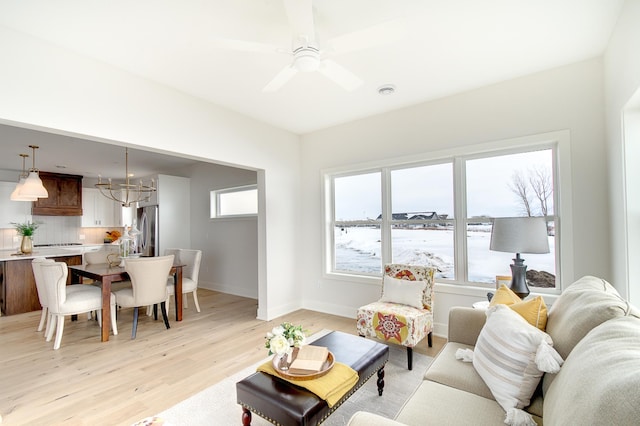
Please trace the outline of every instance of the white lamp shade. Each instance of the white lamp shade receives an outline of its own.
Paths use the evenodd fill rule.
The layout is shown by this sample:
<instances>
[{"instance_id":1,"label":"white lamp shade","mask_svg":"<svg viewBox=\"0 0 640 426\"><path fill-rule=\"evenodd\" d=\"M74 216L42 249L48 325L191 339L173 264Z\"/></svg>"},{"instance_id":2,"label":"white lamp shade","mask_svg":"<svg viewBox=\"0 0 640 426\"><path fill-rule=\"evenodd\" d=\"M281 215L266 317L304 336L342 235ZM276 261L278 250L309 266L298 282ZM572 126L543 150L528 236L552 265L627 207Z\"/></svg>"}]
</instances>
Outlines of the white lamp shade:
<instances>
[{"instance_id":1,"label":"white lamp shade","mask_svg":"<svg viewBox=\"0 0 640 426\"><path fill-rule=\"evenodd\" d=\"M38 197L32 197L26 196L21 194L21 191L24 185L25 179L24 177L20 177L20 179L13 192L11 193L10 198L13 201L36 201Z\"/></svg>"},{"instance_id":2,"label":"white lamp shade","mask_svg":"<svg viewBox=\"0 0 640 426\"><path fill-rule=\"evenodd\" d=\"M492 230L490 246L490 250L503 252L518 253L530 253L534 254L549 253L549 247L546 221L544 217L517 217L515 218L495 218Z\"/></svg>"},{"instance_id":3,"label":"white lamp shade","mask_svg":"<svg viewBox=\"0 0 640 426\"><path fill-rule=\"evenodd\" d=\"M44 186L37 172L31 171L20 191L20 195L30 197L44 198L48 198L48 192Z\"/></svg>"}]
</instances>

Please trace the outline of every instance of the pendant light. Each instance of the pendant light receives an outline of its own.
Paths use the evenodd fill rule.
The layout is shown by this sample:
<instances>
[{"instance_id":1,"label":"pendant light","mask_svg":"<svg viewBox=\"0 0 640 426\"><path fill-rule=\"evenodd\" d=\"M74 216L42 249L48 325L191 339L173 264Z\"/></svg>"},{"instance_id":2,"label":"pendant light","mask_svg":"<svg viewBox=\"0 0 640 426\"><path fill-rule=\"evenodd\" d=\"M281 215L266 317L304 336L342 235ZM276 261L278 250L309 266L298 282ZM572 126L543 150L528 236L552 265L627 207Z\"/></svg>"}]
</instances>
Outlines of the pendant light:
<instances>
[{"instance_id":1,"label":"pendant light","mask_svg":"<svg viewBox=\"0 0 640 426\"><path fill-rule=\"evenodd\" d=\"M19 181L14 190L9 197L13 201L27 201L29 202L37 200L37 197L30 197L21 195L21 191L24 185L24 183L28 175L25 168L25 159L30 156L27 154L19 154L20 157L22 157L22 171L19 176Z\"/></svg>"},{"instance_id":2,"label":"pendant light","mask_svg":"<svg viewBox=\"0 0 640 426\"><path fill-rule=\"evenodd\" d=\"M38 170L35 166L35 150L39 148L39 146L33 145L29 145L33 152L32 157L32 167L29 172L29 174L24 183L20 191L20 195L23 196L41 198L48 198L48 191L44 186L38 174Z\"/></svg>"}]
</instances>

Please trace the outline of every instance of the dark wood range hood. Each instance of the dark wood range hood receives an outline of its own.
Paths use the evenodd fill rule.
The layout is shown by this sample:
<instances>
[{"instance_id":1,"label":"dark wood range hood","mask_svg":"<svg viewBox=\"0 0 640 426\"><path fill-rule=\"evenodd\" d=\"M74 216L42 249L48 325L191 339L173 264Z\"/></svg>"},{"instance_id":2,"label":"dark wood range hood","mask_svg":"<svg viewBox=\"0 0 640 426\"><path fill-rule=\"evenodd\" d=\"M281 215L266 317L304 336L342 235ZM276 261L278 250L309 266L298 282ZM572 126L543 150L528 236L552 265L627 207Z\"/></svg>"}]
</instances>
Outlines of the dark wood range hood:
<instances>
[{"instance_id":1,"label":"dark wood range hood","mask_svg":"<svg viewBox=\"0 0 640 426\"><path fill-rule=\"evenodd\" d=\"M32 215L53 216L82 216L83 212L82 207L82 180L83 176L45 172L40 171L39 175L43 183L49 194L48 198L41 198L33 202Z\"/></svg>"}]
</instances>

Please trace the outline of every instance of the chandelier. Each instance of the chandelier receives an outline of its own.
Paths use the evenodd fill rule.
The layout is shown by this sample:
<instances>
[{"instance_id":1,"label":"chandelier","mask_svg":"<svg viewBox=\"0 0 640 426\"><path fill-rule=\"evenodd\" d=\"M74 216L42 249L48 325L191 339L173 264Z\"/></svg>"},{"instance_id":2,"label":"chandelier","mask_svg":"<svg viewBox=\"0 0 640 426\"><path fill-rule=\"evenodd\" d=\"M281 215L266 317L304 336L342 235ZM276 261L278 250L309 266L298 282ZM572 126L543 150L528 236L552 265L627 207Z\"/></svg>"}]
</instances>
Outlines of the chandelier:
<instances>
[{"instance_id":1,"label":"chandelier","mask_svg":"<svg viewBox=\"0 0 640 426\"><path fill-rule=\"evenodd\" d=\"M23 160L23 167L22 172L19 176L19 181L9 199L16 201L35 201L40 198L48 198L48 192L39 176L39 172L35 165L35 150L39 148L39 146L33 145L28 145L32 150L32 168L30 169L28 175L25 169L25 159L29 156L26 154L19 154Z\"/></svg>"},{"instance_id":2,"label":"chandelier","mask_svg":"<svg viewBox=\"0 0 640 426\"><path fill-rule=\"evenodd\" d=\"M128 148L125 148L125 183L113 183L110 177L107 182L103 183L100 174L98 183L94 186L99 189L101 194L107 198L117 202L124 207L130 207L131 203L136 203L140 201L149 201L152 193L156 191L156 187L153 178L148 186L141 179L138 184L134 184L130 183L130 177L133 175L129 173L128 164Z\"/></svg>"}]
</instances>

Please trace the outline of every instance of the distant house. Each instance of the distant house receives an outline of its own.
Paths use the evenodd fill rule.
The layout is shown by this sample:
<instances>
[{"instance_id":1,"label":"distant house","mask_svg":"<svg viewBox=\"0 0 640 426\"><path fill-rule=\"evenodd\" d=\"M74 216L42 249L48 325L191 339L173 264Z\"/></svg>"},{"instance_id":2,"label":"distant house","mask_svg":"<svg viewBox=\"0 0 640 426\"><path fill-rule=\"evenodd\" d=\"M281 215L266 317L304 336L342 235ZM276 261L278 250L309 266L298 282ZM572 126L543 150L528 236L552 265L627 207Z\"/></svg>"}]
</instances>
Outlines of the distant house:
<instances>
[{"instance_id":1,"label":"distant house","mask_svg":"<svg viewBox=\"0 0 640 426\"><path fill-rule=\"evenodd\" d=\"M436 220L440 219L439 215L435 212L425 212L423 213L417 213L412 215L409 219L410 220Z\"/></svg>"},{"instance_id":2,"label":"distant house","mask_svg":"<svg viewBox=\"0 0 640 426\"><path fill-rule=\"evenodd\" d=\"M448 214L444 214L440 215L434 211L432 212L418 212L396 213L392 213L392 220L414 220L418 221L427 220L443 220L448 218ZM378 220L382 220L382 213L375 219ZM416 225L419 226L426 226L426 224Z\"/></svg>"}]
</instances>

